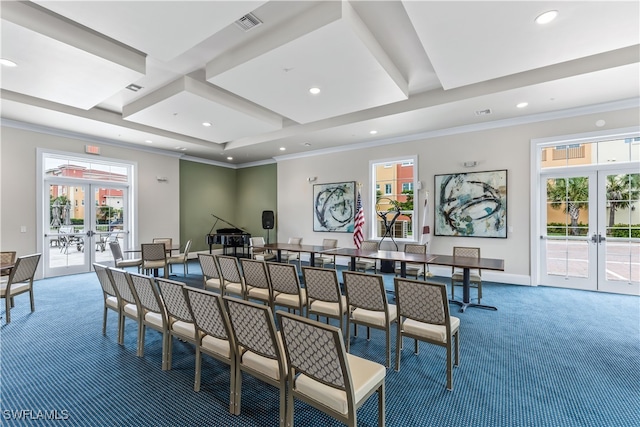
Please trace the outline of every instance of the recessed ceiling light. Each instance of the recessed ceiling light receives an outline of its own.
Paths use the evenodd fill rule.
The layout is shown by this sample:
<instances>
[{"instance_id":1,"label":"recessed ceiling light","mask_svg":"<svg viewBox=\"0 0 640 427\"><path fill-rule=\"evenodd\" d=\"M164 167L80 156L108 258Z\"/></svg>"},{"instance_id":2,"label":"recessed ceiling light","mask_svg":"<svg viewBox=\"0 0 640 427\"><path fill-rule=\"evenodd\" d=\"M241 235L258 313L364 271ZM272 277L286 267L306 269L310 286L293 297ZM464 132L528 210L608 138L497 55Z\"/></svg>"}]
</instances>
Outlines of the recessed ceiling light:
<instances>
[{"instance_id":1,"label":"recessed ceiling light","mask_svg":"<svg viewBox=\"0 0 640 427\"><path fill-rule=\"evenodd\" d=\"M528 106L528 102L521 102L516 105L517 108L524 108Z\"/></svg>"},{"instance_id":2,"label":"recessed ceiling light","mask_svg":"<svg viewBox=\"0 0 640 427\"><path fill-rule=\"evenodd\" d=\"M227 160L233 160L233 157L229 156L228 155Z\"/></svg>"},{"instance_id":3,"label":"recessed ceiling light","mask_svg":"<svg viewBox=\"0 0 640 427\"><path fill-rule=\"evenodd\" d=\"M0 64L4 66L11 67L17 67L17 63L8 59L2 58L0 58Z\"/></svg>"},{"instance_id":4,"label":"recessed ceiling light","mask_svg":"<svg viewBox=\"0 0 640 427\"><path fill-rule=\"evenodd\" d=\"M280 151L284 151L287 149L284 147L280 147L280 149L279 147Z\"/></svg>"},{"instance_id":5,"label":"recessed ceiling light","mask_svg":"<svg viewBox=\"0 0 640 427\"><path fill-rule=\"evenodd\" d=\"M128 84L130 85L126 86L126 89L130 90L134 92L137 92L142 89L142 86L141 86L134 84Z\"/></svg>"},{"instance_id":6,"label":"recessed ceiling light","mask_svg":"<svg viewBox=\"0 0 640 427\"><path fill-rule=\"evenodd\" d=\"M213 125L209 122L204 122L201 124L205 127L210 127Z\"/></svg>"},{"instance_id":7,"label":"recessed ceiling light","mask_svg":"<svg viewBox=\"0 0 640 427\"><path fill-rule=\"evenodd\" d=\"M309 89L309 92L314 95L316 95L320 93L321 92L320 88L316 87L313 87Z\"/></svg>"},{"instance_id":8,"label":"recessed ceiling light","mask_svg":"<svg viewBox=\"0 0 640 427\"><path fill-rule=\"evenodd\" d=\"M151 140L146 140L144 141L148 144L152 144L154 142Z\"/></svg>"},{"instance_id":9,"label":"recessed ceiling light","mask_svg":"<svg viewBox=\"0 0 640 427\"><path fill-rule=\"evenodd\" d=\"M181 151L185 151L188 150L184 147L181 147L179 146L174 148L177 150Z\"/></svg>"},{"instance_id":10,"label":"recessed ceiling light","mask_svg":"<svg viewBox=\"0 0 640 427\"><path fill-rule=\"evenodd\" d=\"M378 133L378 131L376 130L371 130L369 133L372 135L374 135Z\"/></svg>"},{"instance_id":11,"label":"recessed ceiling light","mask_svg":"<svg viewBox=\"0 0 640 427\"><path fill-rule=\"evenodd\" d=\"M539 16L535 18L535 23L543 25L549 23L554 20L557 16L559 11L555 10L550 10L539 15Z\"/></svg>"}]
</instances>

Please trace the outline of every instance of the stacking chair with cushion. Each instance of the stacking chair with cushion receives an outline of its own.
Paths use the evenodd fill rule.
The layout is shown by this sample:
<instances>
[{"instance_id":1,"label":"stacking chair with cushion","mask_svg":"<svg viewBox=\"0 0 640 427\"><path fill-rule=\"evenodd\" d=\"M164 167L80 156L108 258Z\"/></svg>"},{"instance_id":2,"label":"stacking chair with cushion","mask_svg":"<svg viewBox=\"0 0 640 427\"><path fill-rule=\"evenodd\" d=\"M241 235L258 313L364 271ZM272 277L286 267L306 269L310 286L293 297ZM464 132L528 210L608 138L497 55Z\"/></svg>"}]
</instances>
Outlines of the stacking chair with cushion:
<instances>
[{"instance_id":1,"label":"stacking chair with cushion","mask_svg":"<svg viewBox=\"0 0 640 427\"><path fill-rule=\"evenodd\" d=\"M459 366L459 330L460 322L459 318L450 316L446 287L444 284L400 278L394 278L398 314L399 318L397 329L396 358L396 371L400 371L400 354L402 347L402 337L409 337L415 339L415 354L418 354L418 340L441 346L446 348L447 356L447 390L453 390L453 342L455 338L455 366Z\"/></svg>"},{"instance_id":2,"label":"stacking chair with cushion","mask_svg":"<svg viewBox=\"0 0 640 427\"><path fill-rule=\"evenodd\" d=\"M289 310L299 310L300 314L304 314L304 308L306 304L306 290L301 288L298 273L295 264L286 264L270 262L267 265L273 293L273 307L280 306L285 307Z\"/></svg>"},{"instance_id":3,"label":"stacking chair with cushion","mask_svg":"<svg viewBox=\"0 0 640 427\"><path fill-rule=\"evenodd\" d=\"M108 267L100 264L94 263L93 266L103 291L103 301L104 305L103 314L103 324L102 331L103 335L106 335L106 327L108 310L112 310L117 313L118 323L118 339L119 341L120 334L121 308L119 299L111 278L108 272Z\"/></svg>"},{"instance_id":4,"label":"stacking chair with cushion","mask_svg":"<svg viewBox=\"0 0 640 427\"><path fill-rule=\"evenodd\" d=\"M188 275L188 256L192 241L188 240L184 248L184 252L178 255L169 257L167 260L170 269L173 264L182 264L183 268L184 276Z\"/></svg>"},{"instance_id":5,"label":"stacking chair with cushion","mask_svg":"<svg viewBox=\"0 0 640 427\"><path fill-rule=\"evenodd\" d=\"M0 282L0 297L5 299L6 319L6 324L11 323L10 310L14 305L14 297L20 294L28 292L30 296L31 312L35 311L34 295L33 290L33 283L34 277L41 255L40 253L19 257L16 260L15 265L8 276L4 276Z\"/></svg>"},{"instance_id":6,"label":"stacking chair with cushion","mask_svg":"<svg viewBox=\"0 0 640 427\"><path fill-rule=\"evenodd\" d=\"M265 261L263 261L248 259L241 259L242 270L243 272L246 292L245 296L247 300L258 300L272 307L272 290Z\"/></svg>"},{"instance_id":7,"label":"stacking chair with cushion","mask_svg":"<svg viewBox=\"0 0 640 427\"><path fill-rule=\"evenodd\" d=\"M365 272L368 270L374 270L374 274L377 274L377 261L374 259L360 258L356 258L354 271L361 271ZM361 250L366 251L379 251L379 242L375 241L364 241L361 245ZM349 269L351 269L351 261L348 264Z\"/></svg>"},{"instance_id":8,"label":"stacking chair with cushion","mask_svg":"<svg viewBox=\"0 0 640 427\"><path fill-rule=\"evenodd\" d=\"M243 276L242 276L237 258L232 256L220 255L216 255L217 262L219 267L219 271L222 279L222 295L233 295L238 296L241 298L245 298L246 290Z\"/></svg>"},{"instance_id":9,"label":"stacking chair with cushion","mask_svg":"<svg viewBox=\"0 0 640 427\"><path fill-rule=\"evenodd\" d=\"M226 311L221 296L211 292L190 287L185 287L184 289L190 311L195 323L197 332L195 362L195 374L194 389L197 393L200 389L202 357L200 353L204 353L230 366L230 399L229 410L232 414L234 410L235 368L235 346L231 338L230 326Z\"/></svg>"},{"instance_id":10,"label":"stacking chair with cushion","mask_svg":"<svg viewBox=\"0 0 640 427\"><path fill-rule=\"evenodd\" d=\"M406 277L414 277L417 279L421 275L425 275L426 269L426 264L406 263ZM405 244L404 251L405 253L420 254L426 254L427 246L419 244ZM398 276L401 274L401 269L399 266L395 268L395 275Z\"/></svg>"},{"instance_id":11,"label":"stacking chair with cushion","mask_svg":"<svg viewBox=\"0 0 640 427\"><path fill-rule=\"evenodd\" d=\"M3 251L1 252L0 253L0 263L4 265L10 264L14 264L15 262L17 253L14 251ZM4 276L8 276L11 272L3 270L0 274L0 275Z\"/></svg>"},{"instance_id":12,"label":"stacking chair with cushion","mask_svg":"<svg viewBox=\"0 0 640 427\"><path fill-rule=\"evenodd\" d=\"M152 243L163 243L165 246L165 248L168 252L172 247L172 238L153 238L152 241Z\"/></svg>"},{"instance_id":13,"label":"stacking chair with cushion","mask_svg":"<svg viewBox=\"0 0 640 427\"><path fill-rule=\"evenodd\" d=\"M158 278L157 282L167 313L169 338L167 348L167 370L170 370L172 365L172 349L174 336L183 341L189 342L195 345L197 333L194 321L188 306L184 291L185 284L180 282L162 278Z\"/></svg>"},{"instance_id":14,"label":"stacking chair with cushion","mask_svg":"<svg viewBox=\"0 0 640 427\"><path fill-rule=\"evenodd\" d=\"M281 251L281 262L288 263L292 261L298 261L298 268L301 268L301 260L299 252L287 251ZM293 237L288 239L288 244L297 245L301 245L302 238L297 237Z\"/></svg>"},{"instance_id":15,"label":"stacking chair with cushion","mask_svg":"<svg viewBox=\"0 0 640 427\"><path fill-rule=\"evenodd\" d=\"M461 257L480 258L480 248L476 247L453 247L453 256ZM480 304L482 295L482 285L481 270L478 269L474 270L470 270L470 286L477 288L478 300L478 304ZM452 267L451 288L451 299L455 299L454 294L455 286L463 286L463 270Z\"/></svg>"},{"instance_id":16,"label":"stacking chair with cushion","mask_svg":"<svg viewBox=\"0 0 640 427\"><path fill-rule=\"evenodd\" d=\"M279 416L279 425L284 427L286 410L286 396L287 366L281 339L276 329L272 312L268 306L225 296L224 299L230 321L231 329L236 347L236 360L234 406L234 414L239 415L241 411L242 372L246 372L256 378L278 388L280 405Z\"/></svg>"},{"instance_id":17,"label":"stacking chair with cushion","mask_svg":"<svg viewBox=\"0 0 640 427\"><path fill-rule=\"evenodd\" d=\"M138 274L142 265L142 258L125 259L122 252L121 247L117 240L109 242L109 246L113 256L114 260L114 264L116 268L123 269L127 267L137 267Z\"/></svg>"},{"instance_id":18,"label":"stacking chair with cushion","mask_svg":"<svg viewBox=\"0 0 640 427\"><path fill-rule=\"evenodd\" d=\"M204 288L210 290L220 293L222 293L221 280L219 271L215 255L209 254L203 254L199 253L198 257L202 272L203 276Z\"/></svg>"},{"instance_id":19,"label":"stacking chair with cushion","mask_svg":"<svg viewBox=\"0 0 640 427\"><path fill-rule=\"evenodd\" d=\"M336 259L336 255L329 255L320 253L315 255L315 266L324 267L328 264L333 264L335 268ZM326 249L330 249L337 248L337 239L323 239L322 246Z\"/></svg>"},{"instance_id":20,"label":"stacking chair with cushion","mask_svg":"<svg viewBox=\"0 0 640 427\"><path fill-rule=\"evenodd\" d=\"M132 287L129 283L130 279L128 273L124 270L112 268L108 268L108 273L116 290L118 297L120 300L121 309L120 314L118 343L123 346L124 342L125 318L127 317L137 322L138 326L137 341L137 355L140 356L140 334L141 326L136 298L133 293Z\"/></svg>"},{"instance_id":21,"label":"stacking chair with cushion","mask_svg":"<svg viewBox=\"0 0 640 427\"><path fill-rule=\"evenodd\" d=\"M268 261L276 259L276 255L269 251L261 247L265 244L264 237L251 237L250 240L250 246L252 257L253 259L263 261Z\"/></svg>"},{"instance_id":22,"label":"stacking chair with cushion","mask_svg":"<svg viewBox=\"0 0 640 427\"><path fill-rule=\"evenodd\" d=\"M312 314L316 315L316 319L319 320L319 316L323 316L327 318L327 324L330 317L339 319L340 329L343 330L344 318L347 312L347 303L346 298L341 292L336 269L325 269L306 266L302 268L304 278L307 301L307 317L309 318Z\"/></svg>"},{"instance_id":23,"label":"stacking chair with cushion","mask_svg":"<svg viewBox=\"0 0 640 427\"><path fill-rule=\"evenodd\" d=\"M134 295L137 299L140 316L139 325L138 350L138 356L143 357L144 353L145 337L146 327L149 327L162 333L162 370L166 370L168 361L168 351L169 335L167 314L163 302L156 285L153 277L130 273L131 284L134 290Z\"/></svg>"},{"instance_id":24,"label":"stacking chair with cushion","mask_svg":"<svg viewBox=\"0 0 640 427\"><path fill-rule=\"evenodd\" d=\"M385 426L385 382L386 370L383 365L346 353L341 329L291 314L278 311L278 322L281 327L289 371L288 377L287 426L294 426L294 398L298 399L350 426L357 427L357 409L363 405L373 393L378 393L378 427Z\"/></svg>"},{"instance_id":25,"label":"stacking chair with cushion","mask_svg":"<svg viewBox=\"0 0 640 427\"><path fill-rule=\"evenodd\" d=\"M386 332L386 367L390 367L390 332L391 324L397 321L397 313L396 306L388 303L382 275L347 271L343 272L345 291L349 310L347 318L347 351L349 351L350 343L350 324L354 323L354 335L357 336L357 326L362 325L367 327L367 339L370 339L370 328L380 329Z\"/></svg>"},{"instance_id":26,"label":"stacking chair with cushion","mask_svg":"<svg viewBox=\"0 0 640 427\"><path fill-rule=\"evenodd\" d=\"M166 253L166 248L164 243L153 243L149 244L141 244L142 252L142 269L148 274L152 269L154 272L161 268L163 269L164 277L168 279L168 267Z\"/></svg>"}]
</instances>

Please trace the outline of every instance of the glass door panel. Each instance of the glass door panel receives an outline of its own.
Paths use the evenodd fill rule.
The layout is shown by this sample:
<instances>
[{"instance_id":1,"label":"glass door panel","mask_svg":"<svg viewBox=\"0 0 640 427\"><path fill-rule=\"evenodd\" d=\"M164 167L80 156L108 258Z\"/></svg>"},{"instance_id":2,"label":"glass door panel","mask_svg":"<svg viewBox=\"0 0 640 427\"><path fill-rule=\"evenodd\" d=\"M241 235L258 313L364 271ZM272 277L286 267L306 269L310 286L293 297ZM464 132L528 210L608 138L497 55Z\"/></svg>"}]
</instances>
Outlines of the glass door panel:
<instances>
[{"instance_id":1,"label":"glass door panel","mask_svg":"<svg viewBox=\"0 0 640 427\"><path fill-rule=\"evenodd\" d=\"M640 293L640 211L640 175L636 169L620 169L613 172L602 172L599 177L599 186L600 194L606 195L599 209L603 224L599 227L598 244L600 262L599 289L606 291L636 294Z\"/></svg>"},{"instance_id":2,"label":"glass door panel","mask_svg":"<svg viewBox=\"0 0 640 427\"><path fill-rule=\"evenodd\" d=\"M595 264L591 262L596 255L590 239L592 225L595 214L592 206L591 197L595 191L595 177L587 174L580 176L553 176L543 178L546 190L543 194L543 213L542 217L544 222L542 239L545 243L541 245L542 255L542 269L543 283L557 286L586 289L595 289L595 279L596 273Z\"/></svg>"}]
</instances>

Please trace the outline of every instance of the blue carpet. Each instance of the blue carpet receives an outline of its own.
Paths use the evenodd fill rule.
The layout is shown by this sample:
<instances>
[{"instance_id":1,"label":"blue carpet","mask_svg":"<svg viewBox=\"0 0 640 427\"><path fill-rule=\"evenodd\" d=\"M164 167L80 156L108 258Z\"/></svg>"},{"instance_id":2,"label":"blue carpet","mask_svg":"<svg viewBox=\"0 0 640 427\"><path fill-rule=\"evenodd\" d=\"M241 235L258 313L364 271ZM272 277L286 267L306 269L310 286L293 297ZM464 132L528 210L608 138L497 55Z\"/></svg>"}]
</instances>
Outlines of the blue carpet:
<instances>
[{"instance_id":1,"label":"blue carpet","mask_svg":"<svg viewBox=\"0 0 640 427\"><path fill-rule=\"evenodd\" d=\"M454 370L454 391L446 391L445 349L421 343L419 356L413 355L411 341L405 340L401 373L389 368L386 380L387 426L637 426L640 415L640 298L636 297L544 287L526 287L485 282L482 300L499 308L497 312L474 309L459 314L452 304L452 313L461 318L461 366ZM136 323L127 319L124 346L116 344L116 316L110 311L106 336L101 335L102 295L95 273L40 280L35 283L36 312L30 314L28 296L17 296L11 324L1 327L1 425L140 426L276 426L278 421L278 397L276 389L244 375L241 416L228 414L229 374L227 366L205 356L201 392L193 392L194 354L193 346L174 340L173 370L161 372L161 338L158 332L147 330L144 358L136 358ZM372 330L372 340L367 342L363 329L358 338L352 338L352 353L384 364L384 333ZM337 422L303 403L295 402L295 423L300 426L338 426ZM359 411L359 426L377 426L376 398L371 398ZM185 283L202 286L199 266L192 261ZM179 267L176 280L184 280ZM384 279L389 286L393 278ZM396 344L392 339L392 355Z\"/></svg>"}]
</instances>

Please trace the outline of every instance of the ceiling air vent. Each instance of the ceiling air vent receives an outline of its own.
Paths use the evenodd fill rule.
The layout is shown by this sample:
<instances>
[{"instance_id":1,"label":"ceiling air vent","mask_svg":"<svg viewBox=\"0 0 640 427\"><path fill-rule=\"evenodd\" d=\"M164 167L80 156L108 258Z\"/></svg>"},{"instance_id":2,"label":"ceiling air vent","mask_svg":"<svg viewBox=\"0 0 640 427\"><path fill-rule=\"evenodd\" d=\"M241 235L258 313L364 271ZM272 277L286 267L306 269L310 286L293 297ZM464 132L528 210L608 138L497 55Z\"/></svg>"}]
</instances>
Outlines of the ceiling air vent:
<instances>
[{"instance_id":1,"label":"ceiling air vent","mask_svg":"<svg viewBox=\"0 0 640 427\"><path fill-rule=\"evenodd\" d=\"M238 27L245 31L249 31L249 30L258 26L262 24L262 22L256 16L251 13L249 13L234 22Z\"/></svg>"},{"instance_id":2,"label":"ceiling air vent","mask_svg":"<svg viewBox=\"0 0 640 427\"><path fill-rule=\"evenodd\" d=\"M475 111L475 114L478 116L490 115L492 113L491 109L487 108L489 109L479 110Z\"/></svg>"}]
</instances>

